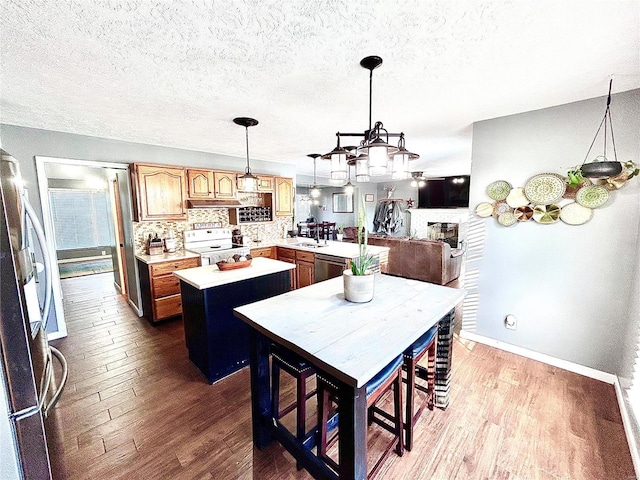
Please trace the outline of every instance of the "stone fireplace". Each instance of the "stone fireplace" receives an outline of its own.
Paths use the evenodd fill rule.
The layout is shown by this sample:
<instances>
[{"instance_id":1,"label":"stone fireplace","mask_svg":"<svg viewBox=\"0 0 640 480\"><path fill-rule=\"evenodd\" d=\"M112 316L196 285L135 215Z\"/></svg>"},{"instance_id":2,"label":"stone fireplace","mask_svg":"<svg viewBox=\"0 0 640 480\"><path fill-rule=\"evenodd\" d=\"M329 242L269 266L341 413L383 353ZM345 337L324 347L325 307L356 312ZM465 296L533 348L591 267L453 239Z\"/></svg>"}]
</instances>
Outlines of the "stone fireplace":
<instances>
[{"instance_id":1,"label":"stone fireplace","mask_svg":"<svg viewBox=\"0 0 640 480\"><path fill-rule=\"evenodd\" d=\"M441 240L447 243L453 248L457 248L461 247L461 242L466 242L468 226L469 212L467 208L458 208L454 209L407 209L407 233L414 238L421 238L433 240Z\"/></svg>"}]
</instances>

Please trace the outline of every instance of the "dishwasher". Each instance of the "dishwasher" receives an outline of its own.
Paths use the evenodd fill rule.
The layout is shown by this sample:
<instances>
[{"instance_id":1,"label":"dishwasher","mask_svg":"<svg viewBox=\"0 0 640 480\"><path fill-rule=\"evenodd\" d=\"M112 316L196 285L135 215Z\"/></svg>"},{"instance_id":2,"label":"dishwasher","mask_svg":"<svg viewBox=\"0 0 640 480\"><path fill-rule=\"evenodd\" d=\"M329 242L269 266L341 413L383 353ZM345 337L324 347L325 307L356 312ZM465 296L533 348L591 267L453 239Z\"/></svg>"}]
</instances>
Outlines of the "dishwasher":
<instances>
[{"instance_id":1,"label":"dishwasher","mask_svg":"<svg viewBox=\"0 0 640 480\"><path fill-rule=\"evenodd\" d=\"M315 253L315 262L314 266L315 272L314 279L314 283L316 283L333 278L341 276L348 267L349 259L341 257L330 255Z\"/></svg>"}]
</instances>

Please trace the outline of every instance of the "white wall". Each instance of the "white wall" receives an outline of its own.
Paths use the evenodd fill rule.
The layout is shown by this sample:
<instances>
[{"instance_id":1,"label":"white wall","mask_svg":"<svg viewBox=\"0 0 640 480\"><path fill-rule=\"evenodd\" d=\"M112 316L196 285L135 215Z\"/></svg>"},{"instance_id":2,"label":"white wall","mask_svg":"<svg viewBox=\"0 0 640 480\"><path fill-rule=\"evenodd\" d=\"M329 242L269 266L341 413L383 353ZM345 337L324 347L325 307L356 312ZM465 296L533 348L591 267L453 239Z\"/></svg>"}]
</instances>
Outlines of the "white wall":
<instances>
[{"instance_id":1,"label":"white wall","mask_svg":"<svg viewBox=\"0 0 640 480\"><path fill-rule=\"evenodd\" d=\"M639 314L630 305L637 288L632 287L640 244L638 236L640 221L640 178L634 178L622 189L614 193L612 201L606 206L596 210L592 219L583 226L570 226L560 222L545 226L531 221L506 228L501 226L492 218L484 219L486 233L483 256L479 263L478 293L479 302L474 333L609 373L621 372L630 321ZM539 173L552 172L566 175L567 169L582 162L604 113L606 97L595 99L474 123L470 202L471 213L479 202L490 201L485 189L494 180L507 180L515 187L524 185L528 178ZM619 160L632 159L640 163L640 89L614 95L611 106ZM508 313L518 317L517 331L506 330L502 320ZM594 146L601 155L602 141Z\"/></svg>"}]
</instances>

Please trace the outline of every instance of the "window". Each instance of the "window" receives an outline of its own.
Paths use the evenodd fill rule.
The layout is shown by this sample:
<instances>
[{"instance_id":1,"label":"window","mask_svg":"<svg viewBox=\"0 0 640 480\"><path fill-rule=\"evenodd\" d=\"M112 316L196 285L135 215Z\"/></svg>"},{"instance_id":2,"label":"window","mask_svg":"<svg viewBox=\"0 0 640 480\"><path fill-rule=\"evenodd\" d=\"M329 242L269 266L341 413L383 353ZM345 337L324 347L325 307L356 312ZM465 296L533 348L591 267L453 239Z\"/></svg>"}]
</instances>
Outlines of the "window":
<instances>
[{"instance_id":1,"label":"window","mask_svg":"<svg viewBox=\"0 0 640 480\"><path fill-rule=\"evenodd\" d=\"M114 241L112 224L107 191L71 189L50 189L49 193L55 234L56 250L69 250L112 245Z\"/></svg>"}]
</instances>

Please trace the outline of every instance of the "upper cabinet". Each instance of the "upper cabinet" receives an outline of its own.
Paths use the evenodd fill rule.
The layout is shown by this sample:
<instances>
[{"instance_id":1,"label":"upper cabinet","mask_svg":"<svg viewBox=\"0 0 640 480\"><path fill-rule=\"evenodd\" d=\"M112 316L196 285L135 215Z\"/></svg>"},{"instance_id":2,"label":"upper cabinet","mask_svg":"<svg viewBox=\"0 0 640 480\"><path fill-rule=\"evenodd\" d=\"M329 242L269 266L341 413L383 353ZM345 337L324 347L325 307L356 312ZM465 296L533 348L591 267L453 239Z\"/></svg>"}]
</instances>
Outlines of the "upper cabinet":
<instances>
[{"instance_id":1,"label":"upper cabinet","mask_svg":"<svg viewBox=\"0 0 640 480\"><path fill-rule=\"evenodd\" d=\"M220 172L211 170L195 169L187 169L188 187L188 198L193 199L226 199L235 198L236 193L235 184L235 173L231 172Z\"/></svg>"},{"instance_id":2,"label":"upper cabinet","mask_svg":"<svg viewBox=\"0 0 640 480\"><path fill-rule=\"evenodd\" d=\"M274 192L274 176L269 176L257 174L256 176L258 177L257 186L259 192ZM238 191L244 191L244 182L242 178L242 174L237 174L237 187Z\"/></svg>"},{"instance_id":3,"label":"upper cabinet","mask_svg":"<svg viewBox=\"0 0 640 480\"><path fill-rule=\"evenodd\" d=\"M187 211L185 202L187 193L187 178L185 168L170 166L142 164L131 164L131 170L135 210L134 215L134 221L165 220L187 220Z\"/></svg>"},{"instance_id":4,"label":"upper cabinet","mask_svg":"<svg viewBox=\"0 0 640 480\"><path fill-rule=\"evenodd\" d=\"M220 199L228 199L236 197L236 183L235 181L236 173L232 172L223 172L213 171L214 183L214 189L215 198Z\"/></svg>"},{"instance_id":5,"label":"upper cabinet","mask_svg":"<svg viewBox=\"0 0 640 480\"><path fill-rule=\"evenodd\" d=\"M214 178L213 171L209 170L191 169L187 169L188 189L188 197L192 199L201 199L214 198Z\"/></svg>"},{"instance_id":6,"label":"upper cabinet","mask_svg":"<svg viewBox=\"0 0 640 480\"><path fill-rule=\"evenodd\" d=\"M276 196L275 205L275 212L277 216L289 216L293 215L293 181L291 178L275 177L275 192Z\"/></svg>"}]
</instances>

